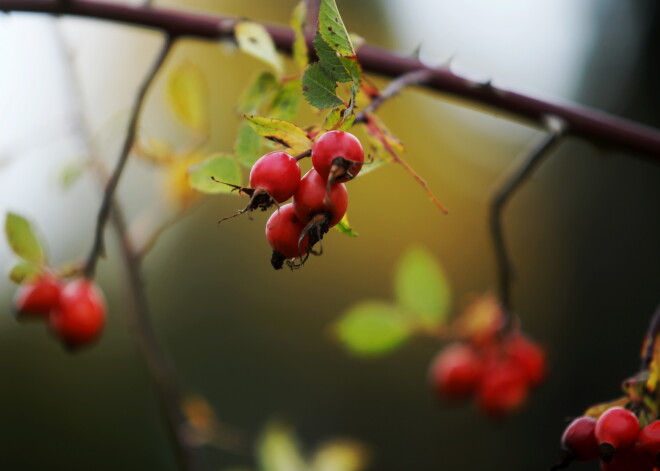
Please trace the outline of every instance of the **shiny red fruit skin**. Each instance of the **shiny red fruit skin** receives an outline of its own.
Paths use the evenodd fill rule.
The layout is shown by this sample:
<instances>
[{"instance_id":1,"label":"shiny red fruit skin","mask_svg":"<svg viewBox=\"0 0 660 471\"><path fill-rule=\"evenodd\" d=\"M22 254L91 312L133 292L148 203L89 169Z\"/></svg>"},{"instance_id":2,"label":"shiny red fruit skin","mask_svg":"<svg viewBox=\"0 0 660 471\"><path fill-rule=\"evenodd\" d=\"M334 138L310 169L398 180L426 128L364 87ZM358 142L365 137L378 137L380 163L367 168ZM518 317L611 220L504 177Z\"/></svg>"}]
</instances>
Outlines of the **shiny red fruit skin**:
<instances>
[{"instance_id":1,"label":"shiny red fruit skin","mask_svg":"<svg viewBox=\"0 0 660 471\"><path fill-rule=\"evenodd\" d=\"M464 399L474 394L481 380L483 371L482 359L472 346L465 344L455 344L446 347L436 355L430 366L430 380L432 388L440 397L456 400Z\"/></svg>"},{"instance_id":2,"label":"shiny red fruit skin","mask_svg":"<svg viewBox=\"0 0 660 471\"><path fill-rule=\"evenodd\" d=\"M266 237L273 250L279 252L286 258L302 257L307 253L309 242L309 236L306 234L298 247L298 241L305 226L296 216L292 203L282 206L272 214L266 224Z\"/></svg>"},{"instance_id":3,"label":"shiny red fruit skin","mask_svg":"<svg viewBox=\"0 0 660 471\"><path fill-rule=\"evenodd\" d=\"M79 347L94 341L101 333L106 318L106 309L104 297L93 281L86 278L78 278L66 284L62 289L58 307L52 311L50 318L50 326L54 333L69 347Z\"/></svg>"},{"instance_id":4,"label":"shiny red fruit skin","mask_svg":"<svg viewBox=\"0 0 660 471\"><path fill-rule=\"evenodd\" d=\"M599 446L595 434L596 419L585 416L577 418L570 423L565 430L561 439L561 444L563 448L570 453L572 459L578 461L593 461L599 459Z\"/></svg>"},{"instance_id":5,"label":"shiny red fruit skin","mask_svg":"<svg viewBox=\"0 0 660 471\"><path fill-rule=\"evenodd\" d=\"M640 431L639 421L635 414L628 410L622 407L614 407L603 413L597 421L595 429L595 434L599 444L611 444L618 453L631 448L635 443Z\"/></svg>"},{"instance_id":6,"label":"shiny red fruit skin","mask_svg":"<svg viewBox=\"0 0 660 471\"><path fill-rule=\"evenodd\" d=\"M480 409L487 415L494 418L499 418L507 415L520 408L527 398L529 389L527 379L524 373L516 364L506 361L500 361L498 362L493 362L485 368L483 380L479 386L477 393L477 403Z\"/></svg>"},{"instance_id":7,"label":"shiny red fruit skin","mask_svg":"<svg viewBox=\"0 0 660 471\"><path fill-rule=\"evenodd\" d=\"M639 448L651 458L654 461L656 465L660 465L660 420L656 420L642 428L637 439Z\"/></svg>"},{"instance_id":8,"label":"shiny red fruit skin","mask_svg":"<svg viewBox=\"0 0 660 471\"><path fill-rule=\"evenodd\" d=\"M542 349L536 344L521 334L516 334L510 342L508 346L509 355L512 361L518 364L526 376L530 386L534 387L538 386L542 382L546 375L546 356Z\"/></svg>"},{"instance_id":9,"label":"shiny red fruit skin","mask_svg":"<svg viewBox=\"0 0 660 471\"><path fill-rule=\"evenodd\" d=\"M616 453L610 462L608 463L601 461L600 464L601 471L651 471L654 469L650 458L636 445L635 447Z\"/></svg>"},{"instance_id":10,"label":"shiny red fruit skin","mask_svg":"<svg viewBox=\"0 0 660 471\"><path fill-rule=\"evenodd\" d=\"M347 160L355 163L348 168L348 172L354 177L358 174L362 167L364 160L364 152L360 142L355 136L350 133L342 131L329 131L321 136L314 144L312 150L312 163L316 171L320 174L323 179L327 181L331 168L333 160L338 157L342 157ZM337 184L352 179L346 176L336 180Z\"/></svg>"},{"instance_id":11,"label":"shiny red fruit skin","mask_svg":"<svg viewBox=\"0 0 660 471\"><path fill-rule=\"evenodd\" d=\"M299 220L305 223L309 222L313 216L320 214L326 214L329 218L329 227L336 225L343 217L346 212L348 205L348 194L344 183L336 183L331 186L328 196L330 204L326 204L326 181L316 171L312 169L303 177L293 198L293 203L296 214Z\"/></svg>"},{"instance_id":12,"label":"shiny red fruit skin","mask_svg":"<svg viewBox=\"0 0 660 471\"><path fill-rule=\"evenodd\" d=\"M26 282L19 287L14 298L14 305L17 312L20 316L46 316L57 306L62 288L61 284L55 276L45 273L38 276L34 279Z\"/></svg>"},{"instance_id":13,"label":"shiny red fruit skin","mask_svg":"<svg viewBox=\"0 0 660 471\"><path fill-rule=\"evenodd\" d=\"M251 189L265 189L277 203L281 203L292 197L297 188L301 178L301 172L299 164L294 157L285 152L280 151L276 151L263 155L252 167L249 180Z\"/></svg>"}]
</instances>

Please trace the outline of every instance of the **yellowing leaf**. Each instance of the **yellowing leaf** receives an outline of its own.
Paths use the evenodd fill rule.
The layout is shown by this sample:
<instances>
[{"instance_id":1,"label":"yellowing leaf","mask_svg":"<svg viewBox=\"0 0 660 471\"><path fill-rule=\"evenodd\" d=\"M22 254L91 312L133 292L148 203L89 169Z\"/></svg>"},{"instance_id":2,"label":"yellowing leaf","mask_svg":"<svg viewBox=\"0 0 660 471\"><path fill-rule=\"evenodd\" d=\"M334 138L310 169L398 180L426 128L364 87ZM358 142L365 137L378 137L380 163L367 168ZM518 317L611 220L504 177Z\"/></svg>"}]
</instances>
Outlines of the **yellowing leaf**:
<instances>
[{"instance_id":1,"label":"yellowing leaf","mask_svg":"<svg viewBox=\"0 0 660 471\"><path fill-rule=\"evenodd\" d=\"M291 18L290 25L294 32L295 38L293 45L293 60L301 71L307 67L308 63L308 53L306 41L304 33L305 21L307 13L306 5L306 1L302 0L294 9Z\"/></svg>"},{"instance_id":2,"label":"yellowing leaf","mask_svg":"<svg viewBox=\"0 0 660 471\"><path fill-rule=\"evenodd\" d=\"M170 142L156 138L141 138L134 146L133 150L137 156L151 163L159 165L168 164L172 162L175 152Z\"/></svg>"},{"instance_id":3,"label":"yellowing leaf","mask_svg":"<svg viewBox=\"0 0 660 471\"><path fill-rule=\"evenodd\" d=\"M239 101L239 111L243 114L255 114L263 104L270 100L278 90L279 84L276 78L271 72L265 71L256 76L245 90Z\"/></svg>"},{"instance_id":4,"label":"yellowing leaf","mask_svg":"<svg viewBox=\"0 0 660 471\"><path fill-rule=\"evenodd\" d=\"M202 160L203 156L196 154L183 156L171 161L168 165L164 166L165 178L164 188L168 203L177 210L182 210L188 208L199 199L201 195L192 189L189 183L189 167L198 163Z\"/></svg>"},{"instance_id":5,"label":"yellowing leaf","mask_svg":"<svg viewBox=\"0 0 660 471\"><path fill-rule=\"evenodd\" d=\"M274 43L270 35L263 25L255 22L247 21L242 21L237 24L235 28L235 36L239 47L242 51L255 57L272 66L275 71L278 75L282 75L282 61L276 50Z\"/></svg>"},{"instance_id":6,"label":"yellowing leaf","mask_svg":"<svg viewBox=\"0 0 660 471\"><path fill-rule=\"evenodd\" d=\"M241 168L237 161L231 156L223 154L217 154L188 169L188 181L190 186L196 190L208 194L226 194L232 192L232 187L216 182L218 181L240 186L242 182L242 177Z\"/></svg>"},{"instance_id":7,"label":"yellowing leaf","mask_svg":"<svg viewBox=\"0 0 660 471\"><path fill-rule=\"evenodd\" d=\"M353 306L341 318L335 328L336 335L347 350L356 355L367 357L381 355L399 346L407 340L411 332L408 322L396 306L378 301L366 301Z\"/></svg>"},{"instance_id":8,"label":"yellowing leaf","mask_svg":"<svg viewBox=\"0 0 660 471\"><path fill-rule=\"evenodd\" d=\"M247 121L244 121L239 128L234 146L235 154L241 165L251 168L261 155L261 138L250 125Z\"/></svg>"},{"instance_id":9,"label":"yellowing leaf","mask_svg":"<svg viewBox=\"0 0 660 471\"><path fill-rule=\"evenodd\" d=\"M311 148L312 143L304 130L289 122L273 118L269 118L253 116L246 116L246 118L252 128L260 135L291 150L295 154L301 153Z\"/></svg>"},{"instance_id":10,"label":"yellowing leaf","mask_svg":"<svg viewBox=\"0 0 660 471\"><path fill-rule=\"evenodd\" d=\"M12 250L16 255L29 262L39 265L43 265L46 260L45 253L40 243L32 226L28 220L17 214L13 213L7 213L5 223L5 231L8 243Z\"/></svg>"},{"instance_id":11,"label":"yellowing leaf","mask_svg":"<svg viewBox=\"0 0 660 471\"><path fill-rule=\"evenodd\" d=\"M336 440L324 444L317 450L312 459L310 467L310 471L359 471L366 466L368 459L368 454L365 448L361 444L346 440Z\"/></svg>"},{"instance_id":12,"label":"yellowing leaf","mask_svg":"<svg viewBox=\"0 0 660 471\"><path fill-rule=\"evenodd\" d=\"M198 68L188 63L177 67L169 73L166 91L167 101L175 116L184 124L193 130L199 133L207 133L209 126L208 91L202 71Z\"/></svg>"},{"instance_id":13,"label":"yellowing leaf","mask_svg":"<svg viewBox=\"0 0 660 471\"><path fill-rule=\"evenodd\" d=\"M359 235L355 232L354 232L349 222L346 214L345 214L338 224L335 227L338 231L346 235L353 237L357 237Z\"/></svg>"},{"instance_id":14,"label":"yellowing leaf","mask_svg":"<svg viewBox=\"0 0 660 471\"><path fill-rule=\"evenodd\" d=\"M347 107L343 105L336 108L333 108L326 116L323 123L323 129L328 130L337 130L348 131L352 127L355 120L355 115L351 114L346 120L345 115L347 111Z\"/></svg>"},{"instance_id":15,"label":"yellowing leaf","mask_svg":"<svg viewBox=\"0 0 660 471\"><path fill-rule=\"evenodd\" d=\"M432 254L422 247L413 247L406 252L399 263L395 279L395 288L396 298L400 306L406 309L408 315L421 325L427 327L434 327L443 323L449 313L450 299L450 290L447 278L439 264L435 260Z\"/></svg>"},{"instance_id":16,"label":"yellowing leaf","mask_svg":"<svg viewBox=\"0 0 660 471\"><path fill-rule=\"evenodd\" d=\"M257 456L260 466L260 471L307 471L306 463L301 455L297 441L290 427L284 423L278 422L272 422L267 425L258 442L257 449Z\"/></svg>"},{"instance_id":17,"label":"yellowing leaf","mask_svg":"<svg viewBox=\"0 0 660 471\"><path fill-rule=\"evenodd\" d=\"M23 260L15 265L11 270L9 274L9 279L13 282L17 284L23 283L26 279L32 278L43 271L39 266L27 261Z\"/></svg>"}]
</instances>

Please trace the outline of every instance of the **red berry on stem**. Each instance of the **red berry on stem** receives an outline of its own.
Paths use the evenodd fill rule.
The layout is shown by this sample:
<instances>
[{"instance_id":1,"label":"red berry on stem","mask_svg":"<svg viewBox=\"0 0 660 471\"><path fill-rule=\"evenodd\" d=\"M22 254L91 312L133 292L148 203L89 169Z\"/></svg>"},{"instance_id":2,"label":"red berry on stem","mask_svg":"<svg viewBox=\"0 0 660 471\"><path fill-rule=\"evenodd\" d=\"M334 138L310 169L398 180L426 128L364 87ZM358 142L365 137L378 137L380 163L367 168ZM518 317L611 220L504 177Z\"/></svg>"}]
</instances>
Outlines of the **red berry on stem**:
<instances>
[{"instance_id":1,"label":"red berry on stem","mask_svg":"<svg viewBox=\"0 0 660 471\"><path fill-rule=\"evenodd\" d=\"M305 224L300 221L296 216L294 209L293 204L288 204L282 206L272 214L266 224L266 237L274 252L272 262L274 267L277 269L281 268L284 260L289 258L302 257L307 254L309 246L309 237L307 234L301 239Z\"/></svg>"},{"instance_id":2,"label":"red berry on stem","mask_svg":"<svg viewBox=\"0 0 660 471\"><path fill-rule=\"evenodd\" d=\"M562 448L568 452L573 460L580 461L592 461L599 458L599 448L595 433L596 420L591 417L583 416L577 418L570 423L564 432L561 441Z\"/></svg>"},{"instance_id":3,"label":"red berry on stem","mask_svg":"<svg viewBox=\"0 0 660 471\"><path fill-rule=\"evenodd\" d=\"M430 370L430 380L433 390L440 396L452 399L465 399L474 393L481 379L483 370L482 359L473 347L465 344L453 344L440 351L432 362Z\"/></svg>"},{"instance_id":4,"label":"red berry on stem","mask_svg":"<svg viewBox=\"0 0 660 471\"><path fill-rule=\"evenodd\" d=\"M301 180L298 188L293 197L293 204L297 217L303 222L308 223L314 216L323 215L327 216L328 228L337 224L343 217L346 212L348 205L348 194L344 184L338 183L331 185L329 192L326 192L326 183L319 173L314 170L310 170Z\"/></svg>"},{"instance_id":5,"label":"red berry on stem","mask_svg":"<svg viewBox=\"0 0 660 471\"><path fill-rule=\"evenodd\" d=\"M613 457L609 462L601 461L601 471L652 471L654 469L651 459L637 446L635 446L617 453Z\"/></svg>"},{"instance_id":6,"label":"red berry on stem","mask_svg":"<svg viewBox=\"0 0 660 471\"><path fill-rule=\"evenodd\" d=\"M524 402L528 394L528 383L525 375L521 369L516 365L510 362L499 360L487 366L484 372L484 377L479 387L477 395L477 401L479 406L484 413L495 418L504 416L518 409Z\"/></svg>"},{"instance_id":7,"label":"red berry on stem","mask_svg":"<svg viewBox=\"0 0 660 471\"><path fill-rule=\"evenodd\" d=\"M610 462L615 453L630 449L636 441L640 431L639 422L637 416L632 412L622 407L614 407L603 413L597 421L595 429L595 434L600 447L600 453L602 461Z\"/></svg>"},{"instance_id":8,"label":"red berry on stem","mask_svg":"<svg viewBox=\"0 0 660 471\"><path fill-rule=\"evenodd\" d=\"M364 160L364 152L359 140L353 135L347 132L341 131L329 131L321 136L314 144L312 150L312 163L315 169L326 182L331 177L331 183L336 183L345 182L357 176L362 167Z\"/></svg>"},{"instance_id":9,"label":"red berry on stem","mask_svg":"<svg viewBox=\"0 0 660 471\"><path fill-rule=\"evenodd\" d=\"M300 167L296 159L288 153L280 151L275 151L264 155L254 164L250 172L250 187L256 190L260 189L267 192L277 203L281 203L292 197L297 188L301 178L301 172Z\"/></svg>"},{"instance_id":10,"label":"red berry on stem","mask_svg":"<svg viewBox=\"0 0 660 471\"><path fill-rule=\"evenodd\" d=\"M524 373L531 387L537 386L544 380L546 373L546 361L545 354L539 346L521 334L516 334L511 340L508 346L509 355L512 361L519 365L521 369Z\"/></svg>"},{"instance_id":11,"label":"red berry on stem","mask_svg":"<svg viewBox=\"0 0 660 471\"><path fill-rule=\"evenodd\" d=\"M660 420L656 420L642 428L639 434L638 439L639 446L654 462L656 466L660 466Z\"/></svg>"},{"instance_id":12,"label":"red berry on stem","mask_svg":"<svg viewBox=\"0 0 660 471\"><path fill-rule=\"evenodd\" d=\"M52 313L50 317L50 326L57 336L69 347L79 347L94 341L100 334L104 324L106 312L105 302L102 294L93 280L85 278L80 278L67 283L62 289L58 306Z\"/></svg>"},{"instance_id":13,"label":"red berry on stem","mask_svg":"<svg viewBox=\"0 0 660 471\"><path fill-rule=\"evenodd\" d=\"M58 279L54 276L48 273L42 273L35 278L22 284L17 291L14 300L14 305L17 312L20 316L44 316L57 306L62 288Z\"/></svg>"}]
</instances>

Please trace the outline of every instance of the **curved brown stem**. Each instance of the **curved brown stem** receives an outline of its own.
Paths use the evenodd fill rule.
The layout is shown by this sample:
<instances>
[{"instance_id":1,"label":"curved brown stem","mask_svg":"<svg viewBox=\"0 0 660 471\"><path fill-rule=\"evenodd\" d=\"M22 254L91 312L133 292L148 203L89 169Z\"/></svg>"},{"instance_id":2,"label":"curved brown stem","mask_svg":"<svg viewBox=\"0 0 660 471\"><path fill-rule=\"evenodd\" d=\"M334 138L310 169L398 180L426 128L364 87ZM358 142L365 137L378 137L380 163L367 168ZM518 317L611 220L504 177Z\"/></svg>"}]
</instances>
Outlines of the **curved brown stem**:
<instances>
[{"instance_id":1,"label":"curved brown stem","mask_svg":"<svg viewBox=\"0 0 660 471\"><path fill-rule=\"evenodd\" d=\"M364 71L394 78L416 71L428 71L431 77L422 84L425 88L452 95L496 109L515 119L542 128L544 116L554 115L562 119L573 136L589 139L601 145L637 152L656 161L660 160L660 131L649 127L588 108L548 101L496 87L490 82L480 83L461 76L444 67L429 67L413 57L402 57L388 51L369 45L364 45L358 49L358 59ZM226 17L197 14L156 7L134 6L90 0L70 0L66 3L56 0L0 0L0 11L10 12L19 11L64 14L115 21L160 30L172 37L187 36L212 40L227 39L233 40L236 19ZM288 54L292 52L294 33L288 28L266 25L278 50ZM308 48L313 51L311 40Z\"/></svg>"}]
</instances>

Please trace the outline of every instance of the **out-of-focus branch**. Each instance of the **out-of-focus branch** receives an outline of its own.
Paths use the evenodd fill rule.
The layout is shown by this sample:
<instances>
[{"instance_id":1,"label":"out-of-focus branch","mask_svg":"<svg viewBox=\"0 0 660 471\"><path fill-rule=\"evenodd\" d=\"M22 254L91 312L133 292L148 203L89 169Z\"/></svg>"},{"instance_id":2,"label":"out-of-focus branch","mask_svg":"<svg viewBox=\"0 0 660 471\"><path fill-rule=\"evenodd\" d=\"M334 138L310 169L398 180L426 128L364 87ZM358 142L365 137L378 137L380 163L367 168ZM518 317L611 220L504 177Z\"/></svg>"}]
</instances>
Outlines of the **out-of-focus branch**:
<instances>
[{"instance_id":1,"label":"out-of-focus branch","mask_svg":"<svg viewBox=\"0 0 660 471\"><path fill-rule=\"evenodd\" d=\"M103 237L105 226L110 215L116 189L134 143L138 124L146 95L153 81L164 62L174 42L174 38L167 36L157 58L140 88L134 103L126 134L119 158L111 175L106 185L98 214L93 244L85 265L84 272L86 276L93 277L98 259L104 251Z\"/></svg>"},{"instance_id":2,"label":"out-of-focus branch","mask_svg":"<svg viewBox=\"0 0 660 471\"><path fill-rule=\"evenodd\" d=\"M642 362L641 369L643 370L647 369L651 365L656 347L658 338L660 335L660 306L658 306L650 322L646 337L646 345L642 357Z\"/></svg>"},{"instance_id":3,"label":"out-of-focus branch","mask_svg":"<svg viewBox=\"0 0 660 471\"><path fill-rule=\"evenodd\" d=\"M498 294L505 316L505 320L502 331L506 333L512 326L512 316L510 295L512 276L512 268L511 263L504 239L502 224L502 214L505 205L520 186L533 172L543 159L564 135L566 125L559 119L548 116L547 123L548 132L526 156L522 164L518 164L511 174L493 196L490 206L489 222L497 261L498 277Z\"/></svg>"},{"instance_id":4,"label":"out-of-focus branch","mask_svg":"<svg viewBox=\"0 0 660 471\"><path fill-rule=\"evenodd\" d=\"M600 145L635 152L656 161L660 160L660 131L649 127L588 108L543 100L519 93L498 88L490 82L480 83L461 76L444 67L429 67L413 57L403 57L371 45L364 45L358 49L358 59L364 71L394 78L416 71L427 70L431 77L422 84L425 88L455 96L495 109L507 116L541 128L545 116L557 116L565 122L570 135L591 140ZM233 40L237 19L227 17L197 14L150 6L135 6L91 0L70 0L64 3L59 0L0 0L0 11L10 12L19 11L69 15L100 19L160 30L172 37L187 36L212 40L228 39ZM295 34L289 28L267 25L267 29L279 51L291 54ZM311 52L314 48L309 42Z\"/></svg>"}]
</instances>

